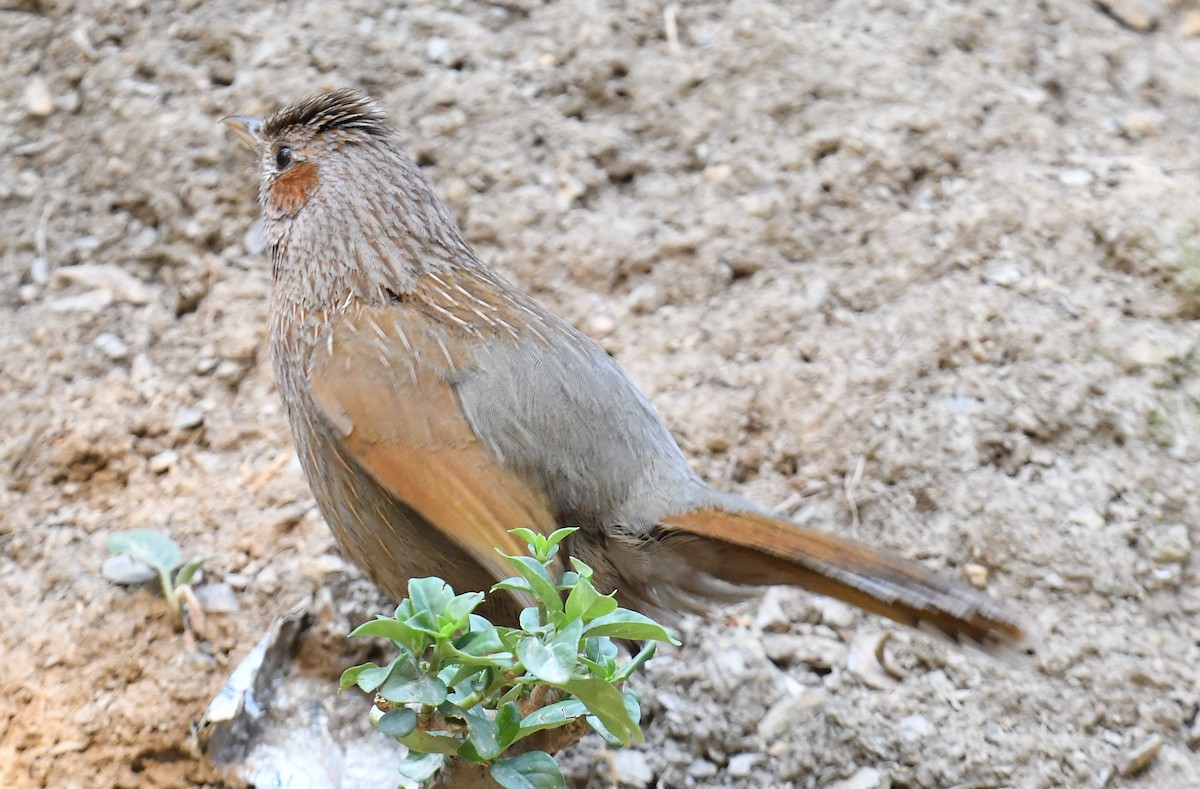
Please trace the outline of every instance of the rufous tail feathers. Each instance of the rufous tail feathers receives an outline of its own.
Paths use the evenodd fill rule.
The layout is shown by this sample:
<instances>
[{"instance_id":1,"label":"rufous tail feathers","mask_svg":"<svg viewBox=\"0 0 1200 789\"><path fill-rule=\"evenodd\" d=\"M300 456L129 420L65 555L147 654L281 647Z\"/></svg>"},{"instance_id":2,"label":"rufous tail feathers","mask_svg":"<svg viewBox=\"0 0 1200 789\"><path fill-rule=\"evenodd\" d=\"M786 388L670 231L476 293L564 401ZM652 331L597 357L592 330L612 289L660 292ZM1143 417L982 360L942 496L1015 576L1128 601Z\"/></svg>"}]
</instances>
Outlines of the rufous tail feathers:
<instances>
[{"instance_id":1,"label":"rufous tail feathers","mask_svg":"<svg viewBox=\"0 0 1200 789\"><path fill-rule=\"evenodd\" d=\"M958 643L972 643L992 652L1021 652L1031 650L1030 633L1022 618L982 592L912 563L837 537L757 514L701 510L664 519L659 528L660 548L680 557L696 570L734 585L791 585L834 598L916 628L931 628Z\"/></svg>"}]
</instances>

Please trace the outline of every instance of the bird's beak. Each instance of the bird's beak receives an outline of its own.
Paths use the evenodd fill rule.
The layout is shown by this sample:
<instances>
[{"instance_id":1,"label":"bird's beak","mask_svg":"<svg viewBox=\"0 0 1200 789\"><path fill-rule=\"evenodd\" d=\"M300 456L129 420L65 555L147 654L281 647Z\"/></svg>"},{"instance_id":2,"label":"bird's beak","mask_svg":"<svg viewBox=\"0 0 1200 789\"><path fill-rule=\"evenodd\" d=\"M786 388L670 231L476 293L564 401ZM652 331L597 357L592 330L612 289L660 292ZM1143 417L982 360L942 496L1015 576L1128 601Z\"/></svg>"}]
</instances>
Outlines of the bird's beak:
<instances>
[{"instance_id":1,"label":"bird's beak","mask_svg":"<svg viewBox=\"0 0 1200 789\"><path fill-rule=\"evenodd\" d=\"M263 124L261 120L246 116L225 116L220 121L231 129L240 139L253 149L257 149L262 140L261 133Z\"/></svg>"}]
</instances>

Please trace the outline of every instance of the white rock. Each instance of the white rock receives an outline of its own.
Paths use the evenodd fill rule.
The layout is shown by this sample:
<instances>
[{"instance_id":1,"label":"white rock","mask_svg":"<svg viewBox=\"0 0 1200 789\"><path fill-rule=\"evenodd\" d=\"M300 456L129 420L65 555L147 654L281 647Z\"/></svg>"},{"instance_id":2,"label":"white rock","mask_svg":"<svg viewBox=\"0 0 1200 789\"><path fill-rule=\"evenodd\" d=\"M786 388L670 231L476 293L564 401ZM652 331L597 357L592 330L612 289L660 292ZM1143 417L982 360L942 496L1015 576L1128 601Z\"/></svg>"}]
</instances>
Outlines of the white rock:
<instances>
[{"instance_id":1,"label":"white rock","mask_svg":"<svg viewBox=\"0 0 1200 789\"><path fill-rule=\"evenodd\" d=\"M178 452L172 449L167 449L152 456L148 462L149 469L154 473L159 474L166 472L178 462L180 457Z\"/></svg>"},{"instance_id":2,"label":"white rock","mask_svg":"<svg viewBox=\"0 0 1200 789\"><path fill-rule=\"evenodd\" d=\"M623 749L612 752L611 763L615 774L613 778L621 784L639 787L646 787L652 782L654 774L644 754L639 751L628 749Z\"/></svg>"},{"instance_id":3,"label":"white rock","mask_svg":"<svg viewBox=\"0 0 1200 789\"><path fill-rule=\"evenodd\" d=\"M445 38L439 37L433 37L428 40L426 47L425 55L427 59L433 62L443 62L447 59L450 50L449 43Z\"/></svg>"},{"instance_id":4,"label":"white rock","mask_svg":"<svg viewBox=\"0 0 1200 789\"><path fill-rule=\"evenodd\" d=\"M762 755L755 753L740 753L730 757L727 765L726 772L730 777L748 777L752 772L755 765L760 759Z\"/></svg>"},{"instance_id":5,"label":"white rock","mask_svg":"<svg viewBox=\"0 0 1200 789\"><path fill-rule=\"evenodd\" d=\"M177 430L182 430L195 428L203 424L204 418L204 414L200 409L190 406L186 406L179 409L176 414L173 424L173 428Z\"/></svg>"},{"instance_id":6,"label":"white rock","mask_svg":"<svg viewBox=\"0 0 1200 789\"><path fill-rule=\"evenodd\" d=\"M876 768L870 767L862 767L848 778L841 781L834 782L826 785L826 789L874 789L882 785L882 776Z\"/></svg>"},{"instance_id":7,"label":"white rock","mask_svg":"<svg viewBox=\"0 0 1200 789\"><path fill-rule=\"evenodd\" d=\"M93 346L99 350L107 357L114 360L122 360L128 357L129 353L129 349L125 342L118 336L107 332L98 335L93 342Z\"/></svg>"},{"instance_id":8,"label":"white rock","mask_svg":"<svg viewBox=\"0 0 1200 789\"><path fill-rule=\"evenodd\" d=\"M24 94L27 109L30 114L37 117L44 117L50 115L54 110L54 101L48 85L45 79L39 75L35 75L27 83Z\"/></svg>"},{"instance_id":9,"label":"white rock","mask_svg":"<svg viewBox=\"0 0 1200 789\"><path fill-rule=\"evenodd\" d=\"M56 285L69 284L77 284L98 291L108 291L111 299L140 306L150 302L151 291L147 286L131 274L113 264L80 264L56 269L53 273L52 279Z\"/></svg>"}]
</instances>

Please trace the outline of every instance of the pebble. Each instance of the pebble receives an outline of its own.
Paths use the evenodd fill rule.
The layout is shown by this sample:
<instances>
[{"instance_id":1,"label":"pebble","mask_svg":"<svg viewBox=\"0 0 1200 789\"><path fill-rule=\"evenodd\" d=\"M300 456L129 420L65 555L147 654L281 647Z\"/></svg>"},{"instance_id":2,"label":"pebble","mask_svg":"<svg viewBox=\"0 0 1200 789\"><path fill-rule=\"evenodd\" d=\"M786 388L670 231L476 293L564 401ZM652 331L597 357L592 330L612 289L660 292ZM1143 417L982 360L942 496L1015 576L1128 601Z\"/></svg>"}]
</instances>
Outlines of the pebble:
<instances>
[{"instance_id":1,"label":"pebble","mask_svg":"<svg viewBox=\"0 0 1200 789\"><path fill-rule=\"evenodd\" d=\"M653 312L663 305L665 300L661 290L658 286L652 283L643 283L634 288L628 295L627 302L629 310L636 314L644 314Z\"/></svg>"},{"instance_id":2,"label":"pebble","mask_svg":"<svg viewBox=\"0 0 1200 789\"><path fill-rule=\"evenodd\" d=\"M158 474L164 473L177 464L180 458L179 453L173 449L167 449L156 454L149 459L148 464L149 468L153 473Z\"/></svg>"},{"instance_id":3,"label":"pebble","mask_svg":"<svg viewBox=\"0 0 1200 789\"><path fill-rule=\"evenodd\" d=\"M762 640L764 652L771 661L779 665L805 664L818 669L827 669L843 663L847 656L847 646L836 639L817 636L780 633L763 634Z\"/></svg>"},{"instance_id":4,"label":"pebble","mask_svg":"<svg viewBox=\"0 0 1200 789\"><path fill-rule=\"evenodd\" d=\"M892 634L889 630L875 633L862 633L856 636L850 648L846 667L869 687L879 690L891 690L898 686L898 680L888 672L882 663L882 654L884 646Z\"/></svg>"},{"instance_id":5,"label":"pebble","mask_svg":"<svg viewBox=\"0 0 1200 789\"><path fill-rule=\"evenodd\" d=\"M200 409L190 406L186 406L179 409L176 414L173 424L173 429L178 430L184 430L198 427L204 423L204 414Z\"/></svg>"},{"instance_id":6,"label":"pebble","mask_svg":"<svg viewBox=\"0 0 1200 789\"><path fill-rule=\"evenodd\" d=\"M708 760L698 758L691 762L687 768L689 776L697 778L708 778L716 775L718 771L717 766Z\"/></svg>"},{"instance_id":7,"label":"pebble","mask_svg":"<svg viewBox=\"0 0 1200 789\"><path fill-rule=\"evenodd\" d=\"M1062 171L1059 175L1059 180L1064 186L1073 187L1081 187L1090 184L1094 179L1094 175L1090 172L1083 169L1073 168Z\"/></svg>"},{"instance_id":8,"label":"pebble","mask_svg":"<svg viewBox=\"0 0 1200 789\"><path fill-rule=\"evenodd\" d=\"M653 780L654 774L644 754L639 751L628 749L623 749L611 752L611 763L614 774L613 779L623 785L628 785L636 787L647 787Z\"/></svg>"},{"instance_id":9,"label":"pebble","mask_svg":"<svg viewBox=\"0 0 1200 789\"><path fill-rule=\"evenodd\" d=\"M55 269L51 278L56 285L77 284L96 291L107 291L110 295L110 299L139 306L147 304L150 300L151 291L147 286L131 274L113 264L79 264Z\"/></svg>"},{"instance_id":10,"label":"pebble","mask_svg":"<svg viewBox=\"0 0 1200 789\"><path fill-rule=\"evenodd\" d=\"M192 591L205 612L212 613L236 613L240 608L240 602L232 587L226 583L209 583L196 588Z\"/></svg>"},{"instance_id":11,"label":"pebble","mask_svg":"<svg viewBox=\"0 0 1200 789\"><path fill-rule=\"evenodd\" d=\"M758 724L757 733L764 742L771 743L796 726L802 717L813 714L823 706L828 698L824 689L813 689L795 696L788 696L772 705Z\"/></svg>"},{"instance_id":12,"label":"pebble","mask_svg":"<svg viewBox=\"0 0 1200 789\"><path fill-rule=\"evenodd\" d=\"M1123 757L1118 765L1118 772L1123 777L1130 777L1145 770L1158 754L1163 745L1163 739L1158 735L1153 735L1131 750Z\"/></svg>"},{"instance_id":13,"label":"pebble","mask_svg":"<svg viewBox=\"0 0 1200 789\"><path fill-rule=\"evenodd\" d=\"M850 627L855 621L855 610L846 604L831 598L817 597L812 600L812 604L820 611L822 624L834 629L842 629Z\"/></svg>"},{"instance_id":14,"label":"pebble","mask_svg":"<svg viewBox=\"0 0 1200 789\"><path fill-rule=\"evenodd\" d=\"M37 285L45 285L49 283L50 279L50 272L49 265L46 259L41 257L37 257L31 263L29 269L29 275L32 282Z\"/></svg>"},{"instance_id":15,"label":"pebble","mask_svg":"<svg viewBox=\"0 0 1200 789\"><path fill-rule=\"evenodd\" d=\"M118 336L109 332L105 332L98 335L92 345L109 358L116 361L122 360L128 357L129 353L129 349L125 342Z\"/></svg>"},{"instance_id":16,"label":"pebble","mask_svg":"<svg viewBox=\"0 0 1200 789\"><path fill-rule=\"evenodd\" d=\"M1151 559L1159 563L1174 563L1186 561L1190 554L1190 539L1188 528L1182 524L1175 524L1161 528L1161 531L1151 538L1149 554Z\"/></svg>"},{"instance_id":17,"label":"pebble","mask_svg":"<svg viewBox=\"0 0 1200 789\"><path fill-rule=\"evenodd\" d=\"M754 626L760 630L774 632L786 632L790 626L790 622L780 603L781 587L768 587L767 591L761 597L753 621Z\"/></svg>"},{"instance_id":18,"label":"pebble","mask_svg":"<svg viewBox=\"0 0 1200 789\"><path fill-rule=\"evenodd\" d=\"M1103 528L1106 524L1106 519L1091 507L1083 506L1073 510L1067 515L1068 521L1075 524L1091 528L1098 529Z\"/></svg>"},{"instance_id":19,"label":"pebble","mask_svg":"<svg viewBox=\"0 0 1200 789\"><path fill-rule=\"evenodd\" d=\"M262 254L266 248L266 242L263 233L263 225L261 219L252 223L243 236L242 242L246 253L252 256L256 256Z\"/></svg>"},{"instance_id":20,"label":"pebble","mask_svg":"<svg viewBox=\"0 0 1200 789\"><path fill-rule=\"evenodd\" d=\"M104 578L116 584L128 586L146 583L157 576L156 570L147 565L125 554L108 557L101 565L101 574Z\"/></svg>"},{"instance_id":21,"label":"pebble","mask_svg":"<svg viewBox=\"0 0 1200 789\"><path fill-rule=\"evenodd\" d=\"M448 57L450 49L449 43L445 38L439 37L431 37L428 41L426 46L425 55L427 59L433 62L444 62Z\"/></svg>"},{"instance_id":22,"label":"pebble","mask_svg":"<svg viewBox=\"0 0 1200 789\"><path fill-rule=\"evenodd\" d=\"M49 309L55 312L80 312L97 313L112 304L114 300L112 292L105 290L95 290L90 292L72 296L63 297L49 303Z\"/></svg>"},{"instance_id":23,"label":"pebble","mask_svg":"<svg viewBox=\"0 0 1200 789\"><path fill-rule=\"evenodd\" d=\"M989 283L1003 287L1009 287L1016 284L1022 280L1023 275L1020 269L1016 265L1009 264L994 269L987 274L986 278Z\"/></svg>"},{"instance_id":24,"label":"pebble","mask_svg":"<svg viewBox=\"0 0 1200 789\"><path fill-rule=\"evenodd\" d=\"M897 731L903 739L912 741L923 740L928 738L935 734L936 730L932 723L925 717L919 714L913 714L901 719L897 724Z\"/></svg>"},{"instance_id":25,"label":"pebble","mask_svg":"<svg viewBox=\"0 0 1200 789\"><path fill-rule=\"evenodd\" d=\"M27 111L35 117L46 117L54 111L54 101L48 85L45 79L39 75L35 75L27 83L24 94Z\"/></svg>"},{"instance_id":26,"label":"pebble","mask_svg":"<svg viewBox=\"0 0 1200 789\"><path fill-rule=\"evenodd\" d=\"M969 563L963 566L963 574L968 583L977 588L981 589L986 588L988 582L989 572L986 566L975 563Z\"/></svg>"},{"instance_id":27,"label":"pebble","mask_svg":"<svg viewBox=\"0 0 1200 789\"><path fill-rule=\"evenodd\" d=\"M739 753L730 757L727 765L726 772L730 777L741 778L748 777L752 772L754 767L760 759L762 755L755 753Z\"/></svg>"},{"instance_id":28,"label":"pebble","mask_svg":"<svg viewBox=\"0 0 1200 789\"><path fill-rule=\"evenodd\" d=\"M862 767L857 770L849 777L843 780L830 783L826 785L826 789L874 789L883 785L880 771L872 767Z\"/></svg>"}]
</instances>

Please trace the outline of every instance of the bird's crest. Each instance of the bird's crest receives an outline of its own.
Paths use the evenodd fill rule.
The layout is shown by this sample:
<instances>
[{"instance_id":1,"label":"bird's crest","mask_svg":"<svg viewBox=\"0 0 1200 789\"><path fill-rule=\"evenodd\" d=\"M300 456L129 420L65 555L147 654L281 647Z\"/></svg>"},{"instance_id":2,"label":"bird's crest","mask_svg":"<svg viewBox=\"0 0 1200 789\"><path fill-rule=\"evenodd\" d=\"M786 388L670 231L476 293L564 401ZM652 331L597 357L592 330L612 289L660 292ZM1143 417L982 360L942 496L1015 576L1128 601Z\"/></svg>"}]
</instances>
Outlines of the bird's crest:
<instances>
[{"instance_id":1,"label":"bird's crest","mask_svg":"<svg viewBox=\"0 0 1200 789\"><path fill-rule=\"evenodd\" d=\"M387 125L386 115L374 101L364 93L355 89L342 89L321 95L275 113L264 124L263 135L269 138L274 137L287 128L297 126L308 126L316 135L338 130L351 130L358 131L380 138L390 137L392 132Z\"/></svg>"}]
</instances>

